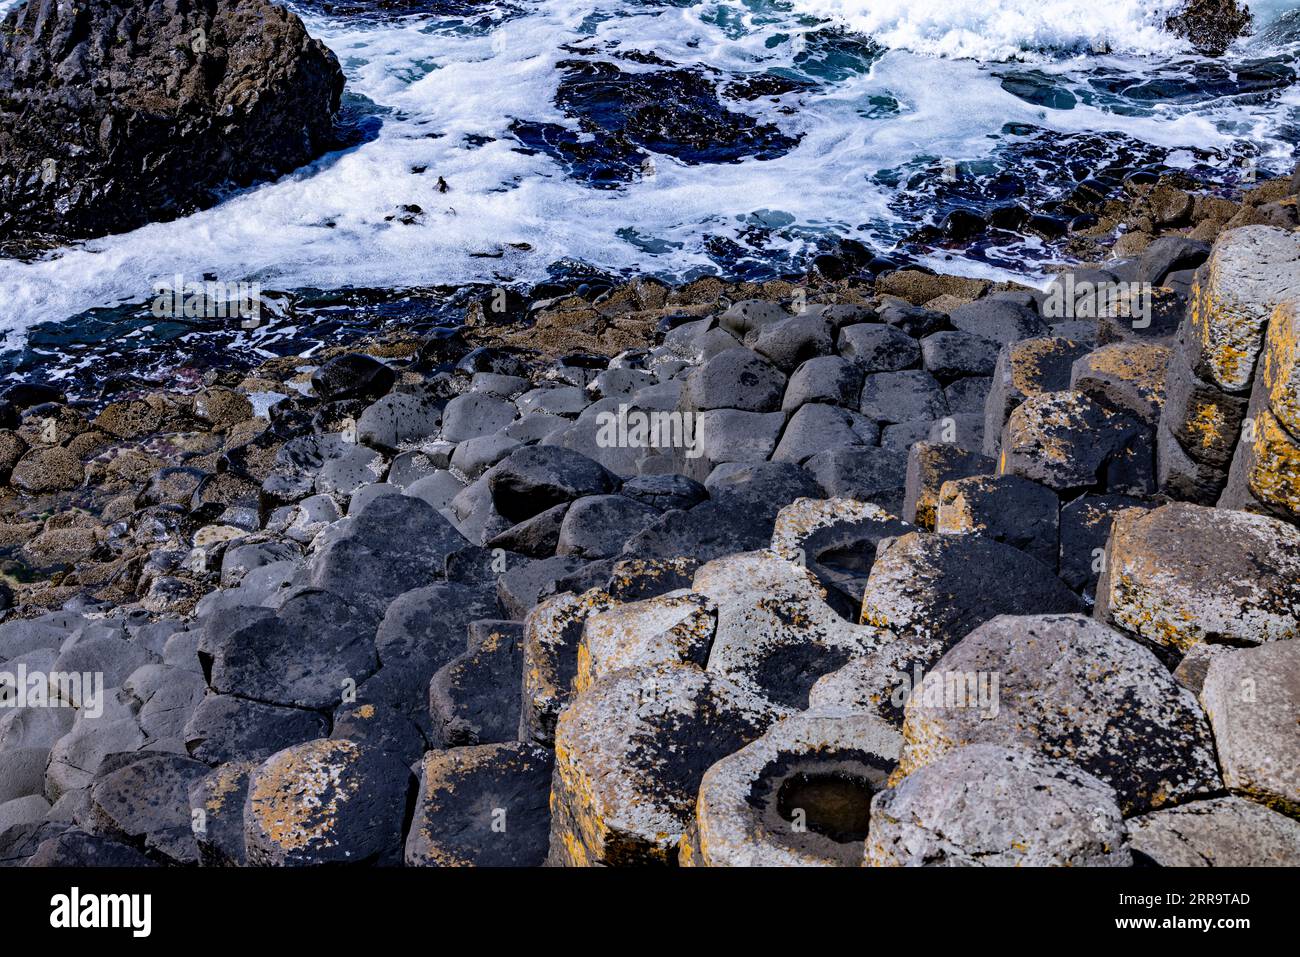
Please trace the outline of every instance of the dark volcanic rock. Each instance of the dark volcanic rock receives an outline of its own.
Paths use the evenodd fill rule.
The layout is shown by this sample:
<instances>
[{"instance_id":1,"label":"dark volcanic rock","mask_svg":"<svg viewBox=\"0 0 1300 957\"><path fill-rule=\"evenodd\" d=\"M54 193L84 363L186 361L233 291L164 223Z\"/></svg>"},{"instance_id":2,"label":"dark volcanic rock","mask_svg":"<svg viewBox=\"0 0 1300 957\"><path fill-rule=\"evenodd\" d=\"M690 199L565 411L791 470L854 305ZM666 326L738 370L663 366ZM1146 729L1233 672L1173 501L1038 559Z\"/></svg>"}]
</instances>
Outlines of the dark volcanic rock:
<instances>
[{"instance_id":1,"label":"dark volcanic rock","mask_svg":"<svg viewBox=\"0 0 1300 957\"><path fill-rule=\"evenodd\" d=\"M914 642L939 641L951 645L965 637L975 627L996 616L1083 612L1083 604L1049 567L1015 548L991 539L970 535L945 535L910 533L889 543L878 556L870 573L862 604L862 623L888 628Z\"/></svg>"},{"instance_id":2,"label":"dark volcanic rock","mask_svg":"<svg viewBox=\"0 0 1300 957\"><path fill-rule=\"evenodd\" d=\"M519 726L524 633L522 623L506 621L482 621L471 624L470 649L448 663L434 675L429 687L429 704L434 727L446 746L474 745L516 740Z\"/></svg>"},{"instance_id":3,"label":"dark volcanic rock","mask_svg":"<svg viewBox=\"0 0 1300 957\"><path fill-rule=\"evenodd\" d=\"M688 509L708 498L708 493L702 484L684 476L673 474L656 474L636 477L625 482L620 491L624 496L665 511L672 508Z\"/></svg>"},{"instance_id":4,"label":"dark volcanic rock","mask_svg":"<svg viewBox=\"0 0 1300 957\"><path fill-rule=\"evenodd\" d=\"M396 709L371 703L347 705L336 711L331 738L349 740L391 753L407 764L415 762L428 746L424 735L414 722Z\"/></svg>"},{"instance_id":5,"label":"dark volcanic rock","mask_svg":"<svg viewBox=\"0 0 1300 957\"><path fill-rule=\"evenodd\" d=\"M1234 0L1189 0L1177 13L1167 18L1165 25L1167 29L1179 36L1185 38L1201 53L1208 56L1221 56L1235 39L1249 31L1253 20L1249 7Z\"/></svg>"},{"instance_id":6,"label":"dark volcanic rock","mask_svg":"<svg viewBox=\"0 0 1300 957\"><path fill-rule=\"evenodd\" d=\"M247 797L249 778L258 765L255 761L225 763L204 777L192 783L189 788L190 815L202 863L206 866L242 866L247 863L243 829L243 808Z\"/></svg>"},{"instance_id":7,"label":"dark volcanic rock","mask_svg":"<svg viewBox=\"0 0 1300 957\"><path fill-rule=\"evenodd\" d=\"M437 670L466 650L466 632L470 622L495 615L497 610L491 595L452 581L438 583L406 593L391 604L376 633L376 647L382 666L380 672L360 689L361 699L389 705L423 726L427 725L427 693L429 680Z\"/></svg>"},{"instance_id":8,"label":"dark volcanic rock","mask_svg":"<svg viewBox=\"0 0 1300 957\"><path fill-rule=\"evenodd\" d=\"M896 515L902 515L905 496L905 475L909 453L899 449L865 447L832 449L819 453L806 461L804 465L829 496L854 499L876 504Z\"/></svg>"},{"instance_id":9,"label":"dark volcanic rock","mask_svg":"<svg viewBox=\"0 0 1300 957\"><path fill-rule=\"evenodd\" d=\"M187 750L194 758L213 765L231 761L261 759L288 745L316 737L326 732L328 723L324 715L300 709L275 706L227 695L209 695L200 704L185 726L183 737Z\"/></svg>"},{"instance_id":10,"label":"dark volcanic rock","mask_svg":"<svg viewBox=\"0 0 1300 957\"><path fill-rule=\"evenodd\" d=\"M958 330L1005 344L1047 334L1049 328L1033 309L1010 300L984 299L957 307L951 314L951 323Z\"/></svg>"},{"instance_id":11,"label":"dark volcanic rock","mask_svg":"<svg viewBox=\"0 0 1300 957\"><path fill-rule=\"evenodd\" d=\"M940 488L935 515L936 531L943 533L973 533L1004 542L1036 558L1050 568L1057 568L1059 544L1059 499L1052 490L1014 475L978 475L945 482Z\"/></svg>"},{"instance_id":12,"label":"dark volcanic rock","mask_svg":"<svg viewBox=\"0 0 1300 957\"><path fill-rule=\"evenodd\" d=\"M429 752L424 758L416 810L406 842L405 861L408 866L540 866L545 862L549 842L550 814L549 801L553 759L549 750L533 745L511 743Z\"/></svg>"},{"instance_id":13,"label":"dark volcanic rock","mask_svg":"<svg viewBox=\"0 0 1300 957\"><path fill-rule=\"evenodd\" d=\"M745 158L772 159L785 154L799 142L772 125L761 123L748 114L729 110L720 99L711 78L702 71L678 68L624 72L613 62L572 60L557 63L557 68L565 71L559 82L555 105L578 122L580 133L550 123L516 122L511 132L528 147L546 152L574 176L597 188L612 188L637 177L649 153L671 156L688 165L737 162Z\"/></svg>"},{"instance_id":14,"label":"dark volcanic rock","mask_svg":"<svg viewBox=\"0 0 1300 957\"><path fill-rule=\"evenodd\" d=\"M614 563L605 590L615 601L622 602L639 601L691 586L694 575L700 564L697 560L689 558L656 559L626 558Z\"/></svg>"},{"instance_id":15,"label":"dark volcanic rock","mask_svg":"<svg viewBox=\"0 0 1300 957\"><path fill-rule=\"evenodd\" d=\"M249 609L235 607L219 615L217 625L206 629L198 651L214 691L281 705L315 709L332 708L340 704L346 689L360 683L378 668L373 635L378 622L375 616L328 592L306 589L287 600L273 619L261 614L248 615L247 624L238 623Z\"/></svg>"},{"instance_id":16,"label":"dark volcanic rock","mask_svg":"<svg viewBox=\"0 0 1300 957\"><path fill-rule=\"evenodd\" d=\"M698 412L716 409L735 409L752 412L770 412L780 407L786 384L785 375L764 358L747 349L733 348L720 352L692 371L686 378L681 399L682 408Z\"/></svg>"},{"instance_id":17,"label":"dark volcanic rock","mask_svg":"<svg viewBox=\"0 0 1300 957\"><path fill-rule=\"evenodd\" d=\"M175 863L196 863L200 854L191 827L191 815L188 795L191 785L210 773L206 764L179 755L160 754L135 761L108 774L96 783L91 795L90 814L95 832L141 846L146 850Z\"/></svg>"},{"instance_id":18,"label":"dark volcanic rock","mask_svg":"<svg viewBox=\"0 0 1300 957\"><path fill-rule=\"evenodd\" d=\"M353 604L382 614L390 601L405 592L429 584L442 573L449 555L470 543L443 516L422 500L402 495L382 495L368 503L340 536L317 554L310 565L312 584L347 598Z\"/></svg>"},{"instance_id":19,"label":"dark volcanic rock","mask_svg":"<svg viewBox=\"0 0 1300 957\"><path fill-rule=\"evenodd\" d=\"M1095 489L1114 493L1144 495L1154 491L1155 477L1154 444L1149 428L1130 415L1115 413L1080 392L1057 392L1035 395L1024 402L1011 414L1001 440L1000 472L1017 474L1061 492Z\"/></svg>"},{"instance_id":20,"label":"dark volcanic rock","mask_svg":"<svg viewBox=\"0 0 1300 957\"><path fill-rule=\"evenodd\" d=\"M561 527L557 547L557 553L591 560L612 557L619 554L625 542L659 519L661 513L652 507L636 500L618 495L587 496L575 502L568 510Z\"/></svg>"},{"instance_id":21,"label":"dark volcanic rock","mask_svg":"<svg viewBox=\"0 0 1300 957\"><path fill-rule=\"evenodd\" d=\"M315 158L333 144L333 122L345 80L335 57L323 44L310 39L297 15L264 0L194 0L185 4L35 0L11 10L0 32L0 238L27 245L129 230L154 220L171 219L218 202L221 190L276 177Z\"/></svg>"},{"instance_id":22,"label":"dark volcanic rock","mask_svg":"<svg viewBox=\"0 0 1300 957\"><path fill-rule=\"evenodd\" d=\"M1089 595L1093 594L1102 568L1105 548L1115 514L1123 509L1132 507L1149 508L1150 504L1129 496L1113 495L1083 495L1062 506L1059 517L1059 576L1074 589Z\"/></svg>"},{"instance_id":23,"label":"dark volcanic rock","mask_svg":"<svg viewBox=\"0 0 1300 957\"><path fill-rule=\"evenodd\" d=\"M349 353L330 360L322 365L313 373L311 381L313 390L322 401L334 401L351 398L378 399L390 390L397 377L391 368L370 356L357 353Z\"/></svg>"},{"instance_id":24,"label":"dark volcanic rock","mask_svg":"<svg viewBox=\"0 0 1300 957\"><path fill-rule=\"evenodd\" d=\"M77 828L73 828L43 842L25 864L30 867L111 867L118 868L152 866L151 862L138 851L118 841L90 834Z\"/></svg>"},{"instance_id":25,"label":"dark volcanic rock","mask_svg":"<svg viewBox=\"0 0 1300 957\"><path fill-rule=\"evenodd\" d=\"M609 471L580 453L556 446L531 446L516 451L485 474L493 505L500 514L512 522L518 523L556 505L588 495L599 495L614 491L618 479Z\"/></svg>"},{"instance_id":26,"label":"dark volcanic rock","mask_svg":"<svg viewBox=\"0 0 1300 957\"><path fill-rule=\"evenodd\" d=\"M715 503L743 513L752 520L774 521L779 510L799 498L822 498L822 490L809 472L803 468L789 462L762 462L758 463L730 463L717 468L705 483Z\"/></svg>"}]
</instances>

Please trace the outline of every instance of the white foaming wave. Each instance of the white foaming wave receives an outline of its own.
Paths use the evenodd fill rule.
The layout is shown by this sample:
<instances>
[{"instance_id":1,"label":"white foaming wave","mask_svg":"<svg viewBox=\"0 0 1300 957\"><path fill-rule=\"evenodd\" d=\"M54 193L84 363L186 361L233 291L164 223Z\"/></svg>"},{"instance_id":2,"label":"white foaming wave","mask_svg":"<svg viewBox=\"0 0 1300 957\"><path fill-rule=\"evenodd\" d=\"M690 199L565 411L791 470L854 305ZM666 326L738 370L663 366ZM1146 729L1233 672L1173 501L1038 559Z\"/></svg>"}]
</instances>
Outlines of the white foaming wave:
<instances>
[{"instance_id":1,"label":"white foaming wave","mask_svg":"<svg viewBox=\"0 0 1300 957\"><path fill-rule=\"evenodd\" d=\"M897 224L889 190L872 182L872 174L929 154L960 160L985 158L1001 124L1017 121L1062 132L1114 130L1160 146L1216 148L1243 137L1241 124L1258 125L1251 138L1267 144L1278 107L1223 105L1224 116L1200 109L1157 110L1150 116L1127 116L1080 104L1068 111L1024 103L1002 88L997 68L902 50L890 51L865 73L795 98L795 113L773 113L764 101L728 104L804 137L798 147L771 161L691 166L656 156L657 176L619 190L595 190L574 181L546 155L523 153L508 131L514 119L576 127L554 104L559 60L574 58L573 47L653 51L676 63L739 71L790 66L798 45L768 42L790 26L784 19L735 33L719 28L717 8L749 9L737 0L716 0L685 8L635 5L617 0L546 0L487 32L447 27L442 20L381 22L307 17L309 30L339 54L350 89L387 110L376 139L271 183L250 189L203 213L63 249L57 259L27 264L0 259L0 330L11 334L0 348L14 348L31 323L63 319L89 308L140 299L158 280L212 274L225 281L258 281L267 289L536 281L556 259L581 259L610 270L635 269L675 276L711 264L701 244L706 234L736 238L757 210L784 214L806 236L822 231L849 232L857 225ZM901 113L864 123L873 97L897 98ZM419 205L425 212L416 226L388 219L405 205ZM1077 64L1057 60L1036 68L1068 79ZM799 240L773 235L769 251L795 251ZM476 149L465 147L470 134L497 138ZM945 262L945 271L988 268ZM652 241L655 251L633 244L628 235ZM585 26L596 12L611 15L594 27ZM445 195L435 188L439 175L452 187ZM1294 104L1300 88L1291 88L1283 102Z\"/></svg>"},{"instance_id":2,"label":"white foaming wave","mask_svg":"<svg viewBox=\"0 0 1300 957\"><path fill-rule=\"evenodd\" d=\"M1045 51L1085 53L1106 50L1134 54L1168 54L1186 50L1185 44L1161 28L1165 18L1179 8L1185 0L961 0L794 0L796 9L814 15L834 18L890 47L935 56L997 61L1030 56Z\"/></svg>"}]
</instances>

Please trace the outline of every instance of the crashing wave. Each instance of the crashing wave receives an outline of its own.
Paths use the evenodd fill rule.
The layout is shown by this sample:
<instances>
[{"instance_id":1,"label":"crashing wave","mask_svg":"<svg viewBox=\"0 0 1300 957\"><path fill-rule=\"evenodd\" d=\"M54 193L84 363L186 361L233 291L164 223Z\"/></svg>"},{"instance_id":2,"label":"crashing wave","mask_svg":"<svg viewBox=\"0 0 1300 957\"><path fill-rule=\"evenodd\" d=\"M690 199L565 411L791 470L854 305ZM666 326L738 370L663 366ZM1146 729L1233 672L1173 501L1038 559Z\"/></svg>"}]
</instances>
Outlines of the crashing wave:
<instances>
[{"instance_id":1,"label":"crashing wave","mask_svg":"<svg viewBox=\"0 0 1300 957\"><path fill-rule=\"evenodd\" d=\"M1174 54L1187 49L1186 42L1165 30L1165 20L1179 11L1187 0L998 0L927 0L922 4L911 0L796 0L796 7L803 12L838 19L892 48L941 57L986 60L1010 60L1036 53L1112 53L1146 55Z\"/></svg>"}]
</instances>

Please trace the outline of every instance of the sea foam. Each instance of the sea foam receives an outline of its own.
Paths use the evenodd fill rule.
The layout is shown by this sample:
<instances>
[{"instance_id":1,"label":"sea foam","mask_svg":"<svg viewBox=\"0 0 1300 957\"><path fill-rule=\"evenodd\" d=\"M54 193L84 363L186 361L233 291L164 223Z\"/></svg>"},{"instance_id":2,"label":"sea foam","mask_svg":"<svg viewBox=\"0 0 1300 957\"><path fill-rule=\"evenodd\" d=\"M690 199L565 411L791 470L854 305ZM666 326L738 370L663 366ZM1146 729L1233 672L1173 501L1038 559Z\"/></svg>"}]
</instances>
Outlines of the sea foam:
<instances>
[{"instance_id":1,"label":"sea foam","mask_svg":"<svg viewBox=\"0 0 1300 957\"><path fill-rule=\"evenodd\" d=\"M720 269L713 250L726 243L752 257L792 262L835 236L853 236L885 249L916 224L915 212L902 213L886 173L929 158L988 165L1012 124L1066 136L1086 132L1172 150L1255 151L1265 171L1287 169L1294 145L1281 136L1296 108L1297 86L1278 95L1133 104L1084 95L1066 109L1029 102L1007 90L1000 56L1036 44L1058 47L1058 54L1028 66L1052 83L1087 94L1095 70L1140 82L1161 66L1181 75L1179 45L1148 23L1167 1L1005 0L993 17L978 0L917 3L828 0L714 0L683 6L612 0L517 0L484 5L469 17L329 18L301 9L310 32L334 49L348 78L348 96L379 125L373 139L183 219L74 245L32 264L0 259L0 325L5 349L17 348L32 323L64 320L96 307L144 300L160 277L203 275L275 289L534 282L557 260L580 260L610 271L638 270L675 279ZM563 60L637 51L722 79L773 71L811 77L816 84L781 97L724 101L800 141L777 159L689 165L668 156L654 156L654 173L617 189L597 190L576 181L546 154L525 151L510 131L516 120L580 128L554 104ZM844 27L867 30L891 49L829 77L808 73L809 30ZM1034 276L1034 263L978 261L957 253L934 264L949 272ZM1114 53L1089 57L1063 53L1106 40ZM410 205L424 210L410 225L394 215ZM987 38L983 50L962 46L965 33ZM627 73L657 68L621 58ZM830 17L823 27L809 28L810 12ZM964 49L976 59L942 59Z\"/></svg>"}]
</instances>

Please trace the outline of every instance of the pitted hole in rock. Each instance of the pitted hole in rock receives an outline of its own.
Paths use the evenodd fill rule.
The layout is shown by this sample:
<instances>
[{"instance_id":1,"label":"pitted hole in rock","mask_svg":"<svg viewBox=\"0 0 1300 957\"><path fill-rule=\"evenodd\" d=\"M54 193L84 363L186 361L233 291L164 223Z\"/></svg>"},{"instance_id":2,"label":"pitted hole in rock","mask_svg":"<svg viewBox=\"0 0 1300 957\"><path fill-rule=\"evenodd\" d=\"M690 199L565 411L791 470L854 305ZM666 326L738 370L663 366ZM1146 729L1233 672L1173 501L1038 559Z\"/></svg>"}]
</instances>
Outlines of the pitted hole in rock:
<instances>
[{"instance_id":1,"label":"pitted hole in rock","mask_svg":"<svg viewBox=\"0 0 1300 957\"><path fill-rule=\"evenodd\" d=\"M870 802L875 792L864 778L841 772L827 774L800 772L783 781L777 795L777 813L792 824L799 820L811 831L838 843L866 840L870 816Z\"/></svg>"},{"instance_id":2,"label":"pitted hole in rock","mask_svg":"<svg viewBox=\"0 0 1300 957\"><path fill-rule=\"evenodd\" d=\"M831 548L814 556L816 563L833 570L847 573L868 574L874 563L874 553L860 546Z\"/></svg>"},{"instance_id":3,"label":"pitted hole in rock","mask_svg":"<svg viewBox=\"0 0 1300 957\"><path fill-rule=\"evenodd\" d=\"M806 753L783 753L768 763L756 777L747 798L768 841L847 866L860 866L870 819L870 804L875 794L887 787L887 778L894 764L878 755L858 750L810 751Z\"/></svg>"}]
</instances>

